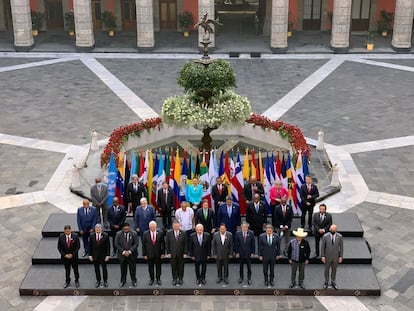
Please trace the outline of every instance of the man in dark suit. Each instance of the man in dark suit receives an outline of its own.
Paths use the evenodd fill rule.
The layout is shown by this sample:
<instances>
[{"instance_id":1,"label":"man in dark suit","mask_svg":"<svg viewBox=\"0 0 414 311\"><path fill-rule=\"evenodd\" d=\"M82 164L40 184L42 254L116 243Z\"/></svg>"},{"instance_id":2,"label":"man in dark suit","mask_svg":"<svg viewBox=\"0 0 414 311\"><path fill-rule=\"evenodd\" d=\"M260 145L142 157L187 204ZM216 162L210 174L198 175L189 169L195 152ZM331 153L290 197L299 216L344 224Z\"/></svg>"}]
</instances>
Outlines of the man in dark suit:
<instances>
[{"instance_id":1,"label":"man in dark suit","mask_svg":"<svg viewBox=\"0 0 414 311\"><path fill-rule=\"evenodd\" d=\"M156 221L156 215L155 210L150 204L149 206L146 198L141 198L140 201L141 205L137 207L135 211L134 220L135 228L136 232L140 235L142 240L144 232L148 230L150 221Z\"/></svg>"},{"instance_id":2,"label":"man in dark suit","mask_svg":"<svg viewBox=\"0 0 414 311\"><path fill-rule=\"evenodd\" d=\"M77 222L79 231L79 235L82 236L84 249L83 257L87 256L88 252L89 235L92 233L97 222L97 213L95 207L91 206L89 200L84 199L82 204L83 206L77 209Z\"/></svg>"},{"instance_id":3,"label":"man in dark suit","mask_svg":"<svg viewBox=\"0 0 414 311\"><path fill-rule=\"evenodd\" d=\"M94 264L96 279L95 289L101 285L101 277L100 266L102 266L103 273L104 287L108 287L108 280L107 263L109 260L110 252L110 248L109 235L102 231L102 224L95 224L95 233L90 235L89 242L89 260Z\"/></svg>"},{"instance_id":4,"label":"man in dark suit","mask_svg":"<svg viewBox=\"0 0 414 311\"><path fill-rule=\"evenodd\" d=\"M125 224L126 216L126 210L124 206L120 205L119 204L119 200L116 196L113 199L113 205L112 207L108 209L108 220L111 231L110 231L109 235L112 236L113 248L112 256L115 256L116 254L115 239L116 233L122 229L121 227L124 222Z\"/></svg>"},{"instance_id":5,"label":"man in dark suit","mask_svg":"<svg viewBox=\"0 0 414 311\"><path fill-rule=\"evenodd\" d=\"M170 262L172 273L172 285L174 286L183 284L184 264L184 257L187 250L187 236L186 232L180 229L180 225L178 221L174 220L172 226L173 228L166 233L166 240L165 238L166 246L166 257L170 258Z\"/></svg>"},{"instance_id":6,"label":"man in dark suit","mask_svg":"<svg viewBox=\"0 0 414 311\"><path fill-rule=\"evenodd\" d=\"M164 240L164 236L162 231L157 229L157 224L154 220L149 223L149 230L145 231L143 237L143 255L144 259L148 261L148 268L150 279L148 283L149 287L154 284L154 267L155 269L155 274L157 286L162 284L160 277L161 277L161 260L164 254L165 245Z\"/></svg>"},{"instance_id":7,"label":"man in dark suit","mask_svg":"<svg viewBox=\"0 0 414 311\"><path fill-rule=\"evenodd\" d=\"M221 223L218 232L214 233L212 243L212 254L216 261L217 266L218 276L216 283L219 284L223 280L225 284L229 284L228 276L229 274L229 259L232 258L233 246L233 235L226 230L226 225L223 223Z\"/></svg>"},{"instance_id":8,"label":"man in dark suit","mask_svg":"<svg viewBox=\"0 0 414 311\"><path fill-rule=\"evenodd\" d=\"M142 198L147 197L147 191L145 187L142 183L138 181L138 176L134 173L131 178L132 178L132 182L127 185L126 198L126 202L128 209L128 213L132 212L133 216L135 215L135 211L140 202L141 197Z\"/></svg>"},{"instance_id":9,"label":"man in dark suit","mask_svg":"<svg viewBox=\"0 0 414 311\"><path fill-rule=\"evenodd\" d=\"M198 209L195 216L195 222L196 224L200 223L203 225L205 232L212 234L215 232L215 215L212 209L210 207L209 209L209 204L207 200L203 200L201 204L202 208Z\"/></svg>"},{"instance_id":10,"label":"man in dark suit","mask_svg":"<svg viewBox=\"0 0 414 311\"><path fill-rule=\"evenodd\" d=\"M250 224L249 228L253 231L255 236L259 236L262 232L263 234L264 227L267 221L266 207L264 202L260 200L260 195L256 193L254 197L253 201L249 202L246 207L246 222Z\"/></svg>"},{"instance_id":11,"label":"man in dark suit","mask_svg":"<svg viewBox=\"0 0 414 311\"><path fill-rule=\"evenodd\" d=\"M126 282L127 269L129 268L130 275L133 287L137 287L136 268L136 261L138 254L138 250L139 240L138 236L134 231L130 230L130 227L128 223L124 223L122 226L122 231L117 232L115 239L115 246L118 252L118 259L120 263L121 273L121 278L120 287L124 286Z\"/></svg>"},{"instance_id":12,"label":"man in dark suit","mask_svg":"<svg viewBox=\"0 0 414 311\"><path fill-rule=\"evenodd\" d=\"M280 257L280 241L278 235L273 232L273 225L266 225L266 232L260 235L259 240L259 260L263 262L264 282L265 286L274 286L274 266L276 262ZM270 268L270 274L268 273Z\"/></svg>"},{"instance_id":13,"label":"man in dark suit","mask_svg":"<svg viewBox=\"0 0 414 311\"><path fill-rule=\"evenodd\" d=\"M217 220L218 210L220 205L224 203L228 194L228 186L224 185L221 177L217 177L216 180L216 184L212 186L211 193L212 197L214 201L214 210L216 219L214 220Z\"/></svg>"},{"instance_id":14,"label":"man in dark suit","mask_svg":"<svg viewBox=\"0 0 414 311\"><path fill-rule=\"evenodd\" d=\"M194 262L195 263L196 285L204 284L205 286L206 282L205 276L206 278L207 261L210 257L211 253L211 241L209 233L205 232L202 224L196 224L196 232L192 233L190 239L189 254Z\"/></svg>"},{"instance_id":15,"label":"man in dark suit","mask_svg":"<svg viewBox=\"0 0 414 311\"><path fill-rule=\"evenodd\" d=\"M307 175L305 179L306 183L300 187L301 207L302 214L301 217L301 227L305 229L305 223L306 213L308 213L308 224L309 230L312 230L312 219L313 209L315 205L315 201L319 196L319 194L317 186L313 184L311 176Z\"/></svg>"},{"instance_id":16,"label":"man in dark suit","mask_svg":"<svg viewBox=\"0 0 414 311\"><path fill-rule=\"evenodd\" d=\"M97 210L98 216L98 222L105 225L107 224L108 207L107 203L108 195L108 190L107 186L103 183L102 183L100 178L96 178L95 181L95 185L91 186L90 193L92 204Z\"/></svg>"},{"instance_id":17,"label":"man in dark suit","mask_svg":"<svg viewBox=\"0 0 414 311\"><path fill-rule=\"evenodd\" d=\"M69 285L71 280L70 277L70 268L72 267L75 277L75 284L76 288L79 288L79 281L78 258L78 253L80 246L80 242L78 237L74 232L73 234L70 225L64 225L64 232L59 237L57 246L58 250L61 255L61 258L65 268L65 281L64 288L67 288Z\"/></svg>"},{"instance_id":18,"label":"man in dark suit","mask_svg":"<svg viewBox=\"0 0 414 311\"><path fill-rule=\"evenodd\" d=\"M247 203L248 203L253 200L254 196L255 193L259 194L261 198L264 194L264 190L263 185L259 182L257 180L256 176L252 176L250 178L248 183L246 183L243 189L243 194L245 198Z\"/></svg>"},{"instance_id":19,"label":"man in dark suit","mask_svg":"<svg viewBox=\"0 0 414 311\"><path fill-rule=\"evenodd\" d=\"M173 189L169 186L167 182L164 181L162 184L162 189L161 187L158 191L157 198L157 204L158 208L162 211L162 215L163 227L164 231L165 231L171 228L171 212L174 207L175 202L174 193Z\"/></svg>"},{"instance_id":20,"label":"man in dark suit","mask_svg":"<svg viewBox=\"0 0 414 311\"><path fill-rule=\"evenodd\" d=\"M241 230L237 231L235 235L235 250L236 258L238 258L240 263L240 277L238 281L239 285L243 282L244 274L244 264L248 265L247 266L247 273L248 285L252 285L251 276L252 272L251 271L251 259L255 252L255 238L253 230L249 230L249 225L247 222L243 222L241 226Z\"/></svg>"},{"instance_id":21,"label":"man in dark suit","mask_svg":"<svg viewBox=\"0 0 414 311\"><path fill-rule=\"evenodd\" d=\"M335 290L339 289L336 283L336 273L337 265L342 263L343 259L343 238L341 234L337 232L337 226L334 224L332 224L329 230L330 231L323 236L321 246L321 260L325 266L325 274L324 272L325 281L323 285L323 289L327 289L329 280L329 273L331 270L331 285Z\"/></svg>"},{"instance_id":22,"label":"man in dark suit","mask_svg":"<svg viewBox=\"0 0 414 311\"><path fill-rule=\"evenodd\" d=\"M310 247L308 242L304 238L309 234L302 229L304 228L299 228L295 231L294 229L293 234L297 237L290 241L287 253L288 253L288 260L291 265L291 281L290 288L293 288L296 284L296 278L297 270L299 270L298 282L300 288L305 289L303 282L304 282L305 265L309 263L310 251Z\"/></svg>"},{"instance_id":23,"label":"man in dark suit","mask_svg":"<svg viewBox=\"0 0 414 311\"><path fill-rule=\"evenodd\" d=\"M230 195L226 197L226 203L223 203L219 208L217 219L217 225L224 223L226 226L227 230L233 234L238 230L240 229L241 220L240 209L238 204L237 203L233 203L232 197Z\"/></svg>"},{"instance_id":24,"label":"man in dark suit","mask_svg":"<svg viewBox=\"0 0 414 311\"><path fill-rule=\"evenodd\" d=\"M287 251L290 240L291 226L292 221L293 217L293 210L291 206L286 203L286 198L282 197L279 205L276 206L274 214L275 216L275 222L274 227L277 228L281 242L283 241L284 246L280 248L283 249L283 255L287 257Z\"/></svg>"},{"instance_id":25,"label":"man in dark suit","mask_svg":"<svg viewBox=\"0 0 414 311\"><path fill-rule=\"evenodd\" d=\"M323 235L328 232L329 232L329 229L332 224L332 215L326 212L327 207L325 207L327 206L323 203L319 205L319 212L314 214L313 217L313 234L315 238L315 258L319 256L320 252L320 240Z\"/></svg>"}]
</instances>

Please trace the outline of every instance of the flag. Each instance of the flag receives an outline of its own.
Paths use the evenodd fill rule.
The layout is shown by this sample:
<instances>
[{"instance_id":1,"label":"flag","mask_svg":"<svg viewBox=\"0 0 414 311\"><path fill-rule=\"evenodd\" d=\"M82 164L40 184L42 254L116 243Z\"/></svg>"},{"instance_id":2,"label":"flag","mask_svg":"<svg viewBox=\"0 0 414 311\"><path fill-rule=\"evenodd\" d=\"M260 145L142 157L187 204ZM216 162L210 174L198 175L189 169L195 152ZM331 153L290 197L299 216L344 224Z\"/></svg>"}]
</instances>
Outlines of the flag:
<instances>
[{"instance_id":1,"label":"flag","mask_svg":"<svg viewBox=\"0 0 414 311\"><path fill-rule=\"evenodd\" d=\"M282 186L286 189L288 189L288 182L286 172L286 163L284 154L282 155L281 166L281 178Z\"/></svg>"},{"instance_id":2,"label":"flag","mask_svg":"<svg viewBox=\"0 0 414 311\"><path fill-rule=\"evenodd\" d=\"M129 162L127 159L127 158L126 154L125 157L124 164L125 162L124 172L125 176L123 184L123 197L126 198L127 198L127 187L130 179L130 175Z\"/></svg>"},{"instance_id":3,"label":"flag","mask_svg":"<svg viewBox=\"0 0 414 311\"><path fill-rule=\"evenodd\" d=\"M274 153L272 151L272 155L270 159L269 157L269 162L270 160L268 167L269 165L270 175L270 182L272 186L276 180L275 163Z\"/></svg>"},{"instance_id":4,"label":"flag","mask_svg":"<svg viewBox=\"0 0 414 311\"><path fill-rule=\"evenodd\" d=\"M119 203L120 205L124 205L124 186L123 188L124 181L123 177L122 177L120 172L118 169L117 174L116 185L115 192L115 196L119 198Z\"/></svg>"},{"instance_id":5,"label":"flag","mask_svg":"<svg viewBox=\"0 0 414 311\"><path fill-rule=\"evenodd\" d=\"M150 195L151 197L151 203L154 208L157 209L156 198L157 191L158 185L158 178L159 162L159 158L157 153L154 154L155 157L153 170L152 185L151 190L152 190Z\"/></svg>"},{"instance_id":6,"label":"flag","mask_svg":"<svg viewBox=\"0 0 414 311\"><path fill-rule=\"evenodd\" d=\"M243 215L247 214L246 213L246 202L243 193L244 180L243 178L242 167L240 159L240 155L241 154L237 153L237 158L235 163L231 159L233 171L230 175L230 179L232 187L232 192L233 199L236 199L239 204L240 208L240 213Z\"/></svg>"},{"instance_id":7,"label":"flag","mask_svg":"<svg viewBox=\"0 0 414 311\"><path fill-rule=\"evenodd\" d=\"M208 175L209 175L210 190L211 192L211 187L216 184L216 180L218 176L217 167L215 160L215 151L211 150L210 154L209 165L208 169L209 169ZM212 198L212 196L210 196L210 206L214 206L214 201Z\"/></svg>"},{"instance_id":8,"label":"flag","mask_svg":"<svg viewBox=\"0 0 414 311\"><path fill-rule=\"evenodd\" d=\"M303 157L303 174L306 179L307 174L308 175L309 175L308 160L306 152Z\"/></svg>"},{"instance_id":9,"label":"flag","mask_svg":"<svg viewBox=\"0 0 414 311\"><path fill-rule=\"evenodd\" d=\"M202 199L204 200L205 199L209 201L210 203L211 199L211 188L209 176L209 172L206 161L206 152L202 152L202 161L200 165L200 182L203 188L203 194Z\"/></svg>"},{"instance_id":10,"label":"flag","mask_svg":"<svg viewBox=\"0 0 414 311\"><path fill-rule=\"evenodd\" d=\"M186 151L184 149L183 162L180 178L179 187L180 192L179 197L180 202L185 201L185 198L187 183L188 174L187 157Z\"/></svg>"},{"instance_id":11,"label":"flag","mask_svg":"<svg viewBox=\"0 0 414 311\"><path fill-rule=\"evenodd\" d=\"M260 184L264 185L264 167L263 167L261 151L259 151L259 176L257 176L257 179L262 183Z\"/></svg>"},{"instance_id":12,"label":"flag","mask_svg":"<svg viewBox=\"0 0 414 311\"><path fill-rule=\"evenodd\" d=\"M175 207L176 209L179 207L180 197L180 181L182 172L181 169L181 164L179 154L179 150L177 149L176 153L174 169L173 184L173 188L175 196Z\"/></svg>"},{"instance_id":13,"label":"flag","mask_svg":"<svg viewBox=\"0 0 414 311\"><path fill-rule=\"evenodd\" d=\"M116 184L117 176L117 167L116 167L114 154L112 151L110 158L108 170L107 180L108 196L107 202L108 206L112 206L113 202L113 199L115 195Z\"/></svg>"},{"instance_id":14,"label":"flag","mask_svg":"<svg viewBox=\"0 0 414 311\"><path fill-rule=\"evenodd\" d=\"M125 175L124 174L125 163L124 158L124 152L119 152L118 157L118 163L117 167L120 174L123 179Z\"/></svg>"},{"instance_id":15,"label":"flag","mask_svg":"<svg viewBox=\"0 0 414 311\"><path fill-rule=\"evenodd\" d=\"M201 174L200 159L200 155L198 149L196 152L196 162L194 174L194 177L200 178Z\"/></svg>"},{"instance_id":16,"label":"flag","mask_svg":"<svg viewBox=\"0 0 414 311\"><path fill-rule=\"evenodd\" d=\"M160 151L160 156L158 170L157 190L158 191L162 187L162 183L166 180L165 163L165 159L167 156L167 155L163 157L162 153Z\"/></svg>"},{"instance_id":17,"label":"flag","mask_svg":"<svg viewBox=\"0 0 414 311\"><path fill-rule=\"evenodd\" d=\"M145 158L141 150L140 152L139 167L138 173L139 181L143 183L145 168L145 162L144 164Z\"/></svg>"},{"instance_id":18,"label":"flag","mask_svg":"<svg viewBox=\"0 0 414 311\"><path fill-rule=\"evenodd\" d=\"M280 154L278 150L277 157L275 165L276 175L276 179L277 181L281 181L282 180L281 171L282 166L280 156Z\"/></svg>"},{"instance_id":19,"label":"flag","mask_svg":"<svg viewBox=\"0 0 414 311\"><path fill-rule=\"evenodd\" d=\"M174 158L173 149L171 150L170 159L170 170L166 172L168 176L168 181L169 185L173 190L174 188L174 180L173 182L174 176L175 162Z\"/></svg>"},{"instance_id":20,"label":"flag","mask_svg":"<svg viewBox=\"0 0 414 311\"><path fill-rule=\"evenodd\" d=\"M145 152L145 158L143 167L142 182L148 189L149 170L149 152L147 149Z\"/></svg>"},{"instance_id":21,"label":"flag","mask_svg":"<svg viewBox=\"0 0 414 311\"><path fill-rule=\"evenodd\" d=\"M154 164L152 152L151 150L148 150L148 168L147 173L148 177L147 181L146 186L148 190L147 194L148 196L148 201L151 205L151 203L152 185L154 168Z\"/></svg>"},{"instance_id":22,"label":"flag","mask_svg":"<svg viewBox=\"0 0 414 311\"><path fill-rule=\"evenodd\" d=\"M250 150L246 149L246 153L244 157L243 171L242 173L243 175L243 179L247 181L250 177L250 173L249 156L249 151Z\"/></svg>"},{"instance_id":23,"label":"flag","mask_svg":"<svg viewBox=\"0 0 414 311\"><path fill-rule=\"evenodd\" d=\"M131 155L131 166L129 182L132 182L132 175L135 174L136 174L137 170L137 163L136 154L134 150L132 150Z\"/></svg>"},{"instance_id":24,"label":"flag","mask_svg":"<svg viewBox=\"0 0 414 311\"><path fill-rule=\"evenodd\" d=\"M225 176L224 160L224 153L225 152L221 151L220 158L219 166L218 175L223 178L224 174Z\"/></svg>"},{"instance_id":25,"label":"flag","mask_svg":"<svg viewBox=\"0 0 414 311\"><path fill-rule=\"evenodd\" d=\"M271 173L271 164L273 164L274 163L271 158L270 159L267 153L266 155L265 164L264 183L263 183L265 195L266 209L266 213L270 214L270 190L272 186L272 183L271 178L272 180Z\"/></svg>"},{"instance_id":26,"label":"flag","mask_svg":"<svg viewBox=\"0 0 414 311\"><path fill-rule=\"evenodd\" d=\"M254 149L252 149L251 154L251 176L256 176L257 180L259 180L259 177L256 163Z\"/></svg>"},{"instance_id":27,"label":"flag","mask_svg":"<svg viewBox=\"0 0 414 311\"><path fill-rule=\"evenodd\" d=\"M187 177L187 183L188 185L192 185L192 180L194 175L193 174L194 170L193 169L194 166L192 162L192 153L190 153L189 156L188 170Z\"/></svg>"}]
</instances>

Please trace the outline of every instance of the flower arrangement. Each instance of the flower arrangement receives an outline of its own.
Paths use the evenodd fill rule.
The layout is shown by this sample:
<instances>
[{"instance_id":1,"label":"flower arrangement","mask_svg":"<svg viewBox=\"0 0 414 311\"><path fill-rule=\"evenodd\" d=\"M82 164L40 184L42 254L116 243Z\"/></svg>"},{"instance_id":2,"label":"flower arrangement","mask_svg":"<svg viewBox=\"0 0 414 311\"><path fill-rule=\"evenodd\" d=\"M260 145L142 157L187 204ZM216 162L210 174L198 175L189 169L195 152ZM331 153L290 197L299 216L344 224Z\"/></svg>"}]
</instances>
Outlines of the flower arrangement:
<instances>
[{"instance_id":1,"label":"flower arrangement","mask_svg":"<svg viewBox=\"0 0 414 311\"><path fill-rule=\"evenodd\" d=\"M123 145L128 139L130 135L135 135L139 137L144 130L149 132L154 129L158 129L159 130L162 125L162 119L158 117L158 118L147 119L141 122L123 126L115 129L111 134L108 142L101 156L101 167L104 167L108 165L111 153L114 152L116 159L116 164L118 160L118 155ZM310 159L311 153L309 146L308 146L301 130L297 127L281 121L274 121L260 115L253 114L244 122L255 126L259 126L264 130L273 130L278 132L281 137L288 140L292 146L294 153L296 154L300 151Z\"/></svg>"},{"instance_id":2,"label":"flower arrangement","mask_svg":"<svg viewBox=\"0 0 414 311\"><path fill-rule=\"evenodd\" d=\"M162 117L165 123L170 125L174 125L178 127L184 127L193 126L198 129L202 130L206 128L214 129L222 125L242 124L251 114L251 107L248 99L237 94L232 91L219 91L216 95L211 97L206 101L194 92L189 92L183 95L171 97L165 100L162 109Z\"/></svg>"}]
</instances>

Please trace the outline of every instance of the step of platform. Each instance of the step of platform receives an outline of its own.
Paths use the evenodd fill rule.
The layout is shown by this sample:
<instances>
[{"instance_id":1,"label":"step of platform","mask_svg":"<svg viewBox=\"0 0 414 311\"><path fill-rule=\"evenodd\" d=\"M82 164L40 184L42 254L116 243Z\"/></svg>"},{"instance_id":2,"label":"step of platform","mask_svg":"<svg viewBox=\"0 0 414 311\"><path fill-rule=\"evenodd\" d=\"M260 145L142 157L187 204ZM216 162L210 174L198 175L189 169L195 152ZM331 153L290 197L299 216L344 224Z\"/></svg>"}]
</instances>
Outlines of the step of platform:
<instances>
[{"instance_id":1,"label":"step of platform","mask_svg":"<svg viewBox=\"0 0 414 311\"><path fill-rule=\"evenodd\" d=\"M370 264L372 261L372 256L364 238L344 237L344 264ZM61 260L60 255L57 250L57 242L58 238L42 238L39 243L33 255L32 260L32 265L45 264L60 264ZM87 257L81 257L83 252L82 241L81 244L81 248L79 251L79 260L80 264L85 264L90 263ZM142 252L141 243L140 243L138 255L139 254L138 262L140 263L145 261L142 257ZM314 238L312 237L307 238L310 243L312 255L314 252ZM116 257L111 257L110 263L117 263L118 261ZM287 265L287 259L282 257L279 262ZM310 263L321 263L319 259L312 259ZM253 258L252 263L259 263L258 258ZM164 259L165 262L168 262L168 259Z\"/></svg>"},{"instance_id":2,"label":"step of platform","mask_svg":"<svg viewBox=\"0 0 414 311\"><path fill-rule=\"evenodd\" d=\"M95 288L95 276L93 266L83 265L79 267L80 273L80 289L75 289L73 279L73 272L71 286L63 290L64 276L64 267L55 265L51 266L39 265L31 267L20 287L20 295L39 296L56 295L61 296L84 295L115 296L122 295L276 295L289 295L312 296L316 295L343 296L379 296L381 292L380 287L371 265L339 265L337 272L337 283L340 289L336 290L329 288L325 291L322 287L324 280L324 267L320 265L307 265L305 272L305 290L298 288L289 289L291 269L288 265L275 265L275 287L264 287L262 265L252 265L252 285L248 286L246 282L238 284L239 267L236 263L229 266L230 285L216 284L216 265L210 263L207 268L207 284L202 286L195 285L194 265L185 265L184 285L178 287L171 284L171 270L169 264L163 264L161 279L163 283L161 286L147 286L148 278L147 265L137 265L138 287L132 287L128 276L127 283L123 288L119 288L120 268L116 265L108 265L109 288Z\"/></svg>"},{"instance_id":3,"label":"step of platform","mask_svg":"<svg viewBox=\"0 0 414 311\"><path fill-rule=\"evenodd\" d=\"M52 213L49 217L42 230L42 237L58 237L63 231L64 226L69 223L75 233L78 229L76 218L76 214L62 213ZM333 221L338 227L338 231L345 237L363 237L363 229L358 218L357 214L353 213L332 213ZM300 227L300 218L294 218L292 224L293 229ZM133 221L132 217L127 217L127 222L133 226ZM162 227L162 222L160 217L157 217L157 221L160 228ZM270 221L270 215L269 218Z\"/></svg>"}]
</instances>

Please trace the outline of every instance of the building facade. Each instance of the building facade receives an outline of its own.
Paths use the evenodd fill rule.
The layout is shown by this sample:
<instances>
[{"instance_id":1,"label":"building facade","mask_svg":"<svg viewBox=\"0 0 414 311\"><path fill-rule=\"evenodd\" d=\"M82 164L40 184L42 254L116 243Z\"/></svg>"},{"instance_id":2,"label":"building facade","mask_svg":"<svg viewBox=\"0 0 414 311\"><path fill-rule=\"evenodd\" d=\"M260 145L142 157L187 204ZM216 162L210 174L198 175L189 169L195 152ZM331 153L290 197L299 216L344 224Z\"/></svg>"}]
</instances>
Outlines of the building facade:
<instances>
[{"instance_id":1,"label":"building facade","mask_svg":"<svg viewBox=\"0 0 414 311\"><path fill-rule=\"evenodd\" d=\"M139 50L152 49L155 45L155 32L170 30L180 31L179 15L185 11L190 11L197 21L202 12L208 12L210 17L220 18L220 14L254 14L260 21L260 34L270 37L269 44L273 52L284 52L288 47L288 30L305 31L331 31L331 48L337 52L345 52L349 47L350 31L375 31L382 11L393 13L391 46L398 51L407 51L411 49L413 22L414 0L222 0L0 0L0 30L13 30L15 50L30 50L34 43L32 32L32 12L40 12L43 20L41 30L63 29L67 30L68 26L65 20L65 13L74 12L76 46L80 49L92 49L95 43L94 32L106 29L102 19L102 13L107 10L114 15L116 23L116 31L136 31L136 45ZM211 47L215 45L213 35ZM200 30L199 35L200 40L202 35Z\"/></svg>"}]
</instances>

